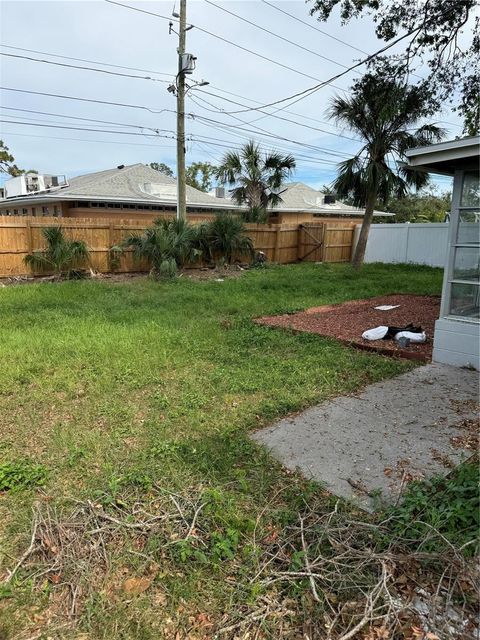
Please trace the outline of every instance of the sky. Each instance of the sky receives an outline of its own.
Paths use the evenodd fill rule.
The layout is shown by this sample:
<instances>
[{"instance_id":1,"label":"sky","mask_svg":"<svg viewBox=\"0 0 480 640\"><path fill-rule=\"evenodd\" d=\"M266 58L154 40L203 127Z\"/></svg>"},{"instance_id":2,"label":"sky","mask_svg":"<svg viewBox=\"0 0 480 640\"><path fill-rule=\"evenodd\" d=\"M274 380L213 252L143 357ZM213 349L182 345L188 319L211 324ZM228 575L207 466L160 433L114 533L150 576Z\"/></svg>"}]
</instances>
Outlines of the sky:
<instances>
[{"instance_id":1,"label":"sky","mask_svg":"<svg viewBox=\"0 0 480 640\"><path fill-rule=\"evenodd\" d=\"M1 114L0 135L21 167L71 177L124 164L163 162L175 169L175 97L166 90L176 74L178 35L170 33L168 20L103 1L1 1L0 6L0 84ZM187 23L194 25L187 33L187 51L197 57L196 68L187 83L206 81L210 85L189 90L186 104L187 164L197 161L219 162L226 151L254 138L267 148L295 155L297 167L294 179L318 188L334 179L338 162L352 155L360 146L351 132L337 128L325 113L333 96L344 94L359 75L352 71L294 105L271 107L234 114L225 113L263 105L304 90L338 73L386 44L374 35L374 24L366 17L343 26L337 16L322 24L309 15L309 3L268 0L274 7L261 0L225 1L187 0ZM148 2L118 1L169 18L178 8L174 1L152 0ZM448 106L437 118L447 130L447 140L461 134L461 122ZM30 61L24 57L100 69L108 73ZM4 87L98 101L91 102L12 91ZM451 188L448 177L434 180L441 191ZM257 25L293 42L292 44L259 29ZM225 8L254 24L249 24L225 12ZM299 22L274 8L280 8L308 24Z\"/></svg>"}]
</instances>

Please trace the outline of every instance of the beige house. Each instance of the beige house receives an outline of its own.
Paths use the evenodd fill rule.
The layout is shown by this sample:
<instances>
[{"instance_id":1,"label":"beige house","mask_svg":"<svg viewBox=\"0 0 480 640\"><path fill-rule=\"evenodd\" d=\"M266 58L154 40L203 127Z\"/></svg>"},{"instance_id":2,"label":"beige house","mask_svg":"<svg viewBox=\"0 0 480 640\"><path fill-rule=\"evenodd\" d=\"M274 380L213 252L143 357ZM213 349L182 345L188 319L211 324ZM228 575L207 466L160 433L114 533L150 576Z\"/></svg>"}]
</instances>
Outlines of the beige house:
<instances>
[{"instance_id":1,"label":"beige house","mask_svg":"<svg viewBox=\"0 0 480 640\"><path fill-rule=\"evenodd\" d=\"M151 220L162 214L169 214L176 212L177 194L176 180L142 163L126 166L121 165L113 169L87 174L66 180L65 176L26 174L5 181L3 196L0 200L0 215L51 216L95 218L114 218L123 219L134 218ZM323 218L335 223L347 221L347 225L355 223L363 217L363 210L340 202L333 196L325 194L299 182L285 184L280 193L281 202L270 211L270 223L296 224L310 222ZM191 219L201 219L220 211L237 211L242 210L228 196L228 190L218 188L208 194L187 185L187 213ZM375 216L390 216L394 214L375 212Z\"/></svg>"},{"instance_id":2,"label":"beige house","mask_svg":"<svg viewBox=\"0 0 480 640\"><path fill-rule=\"evenodd\" d=\"M128 218L151 219L163 213L172 213L176 211L177 195L177 184L175 180L141 163L127 166L121 165L113 169L83 175L67 180L62 176L38 176L34 174L25 174L5 182L3 197L0 201L0 215L18 215L41 216ZM192 215L231 210L236 208L229 199L213 197L187 185L187 212Z\"/></svg>"}]
</instances>

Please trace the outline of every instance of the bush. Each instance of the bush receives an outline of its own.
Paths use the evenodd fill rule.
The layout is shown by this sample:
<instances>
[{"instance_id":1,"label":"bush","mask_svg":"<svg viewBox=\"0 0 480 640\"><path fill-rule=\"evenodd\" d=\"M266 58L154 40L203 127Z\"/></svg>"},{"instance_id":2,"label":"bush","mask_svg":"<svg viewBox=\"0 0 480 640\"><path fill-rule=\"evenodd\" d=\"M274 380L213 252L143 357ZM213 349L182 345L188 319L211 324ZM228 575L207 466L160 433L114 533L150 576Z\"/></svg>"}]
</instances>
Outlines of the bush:
<instances>
[{"instance_id":1,"label":"bush","mask_svg":"<svg viewBox=\"0 0 480 640\"><path fill-rule=\"evenodd\" d=\"M230 264L234 258L253 257L254 252L252 240L246 235L246 231L244 223L240 217L230 214L226 214L220 213L211 221L201 224L198 231L198 239L199 247L206 258L217 263L223 261Z\"/></svg>"},{"instance_id":2,"label":"bush","mask_svg":"<svg viewBox=\"0 0 480 640\"><path fill-rule=\"evenodd\" d=\"M24 261L32 270L45 271L53 271L58 279L65 274L67 278L74 277L78 277L80 267L89 261L89 252L87 246L84 241L76 240L68 240L65 236L62 227L49 227L42 229L42 234L46 241L47 247L43 250L38 250L25 256Z\"/></svg>"},{"instance_id":3,"label":"bush","mask_svg":"<svg viewBox=\"0 0 480 640\"><path fill-rule=\"evenodd\" d=\"M478 533L480 524L479 475L478 461L462 463L446 476L439 475L427 480L415 482L410 484L400 505L388 509L386 515L390 519L389 529L393 536L412 541L418 546L418 540L424 540L423 550L438 552L448 546L448 542L459 548L466 545L463 550L466 555L473 555L478 552Z\"/></svg>"},{"instance_id":4,"label":"bush","mask_svg":"<svg viewBox=\"0 0 480 640\"><path fill-rule=\"evenodd\" d=\"M198 229L184 220L157 219L153 226L147 229L140 235L134 234L126 238L121 245L123 249L132 248L135 260L146 259L151 266L153 274L160 278L175 278L178 268L189 262L193 262L201 255L198 246Z\"/></svg>"}]
</instances>

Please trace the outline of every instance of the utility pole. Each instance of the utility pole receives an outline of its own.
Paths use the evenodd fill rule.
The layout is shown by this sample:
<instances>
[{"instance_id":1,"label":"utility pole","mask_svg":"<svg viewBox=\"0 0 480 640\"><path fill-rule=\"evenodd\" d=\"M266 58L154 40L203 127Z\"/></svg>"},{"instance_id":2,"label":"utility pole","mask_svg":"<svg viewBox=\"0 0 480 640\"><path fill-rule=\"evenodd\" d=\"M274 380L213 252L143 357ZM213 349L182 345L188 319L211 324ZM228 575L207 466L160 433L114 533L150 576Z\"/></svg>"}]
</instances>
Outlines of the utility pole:
<instances>
[{"instance_id":1,"label":"utility pole","mask_svg":"<svg viewBox=\"0 0 480 640\"><path fill-rule=\"evenodd\" d=\"M177 219L186 219L186 194L185 171L185 70L184 66L185 62L186 32L186 0L180 0L179 27L178 37L179 36L178 56L177 93Z\"/></svg>"}]
</instances>

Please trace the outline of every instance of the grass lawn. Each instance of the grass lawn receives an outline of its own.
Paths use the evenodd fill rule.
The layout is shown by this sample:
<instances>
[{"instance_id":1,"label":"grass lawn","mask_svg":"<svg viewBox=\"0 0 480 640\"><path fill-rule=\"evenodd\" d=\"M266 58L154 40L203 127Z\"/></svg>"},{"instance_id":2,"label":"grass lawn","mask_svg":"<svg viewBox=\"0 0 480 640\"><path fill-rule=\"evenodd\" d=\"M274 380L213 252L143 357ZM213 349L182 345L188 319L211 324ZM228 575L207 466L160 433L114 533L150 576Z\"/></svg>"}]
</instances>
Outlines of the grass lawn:
<instances>
[{"instance_id":1,"label":"grass lawn","mask_svg":"<svg viewBox=\"0 0 480 640\"><path fill-rule=\"evenodd\" d=\"M263 541L273 539L297 514L306 500L315 499L318 510L332 502L325 490L284 471L246 436L249 431L314 403L410 369L413 364L347 348L330 339L260 327L251 322L253 317L391 293L440 294L442 271L421 266L367 265L359 276L349 266L304 264L248 271L239 279L205 282L179 281L167 284L144 280L121 283L82 281L0 288L1 341L0 346L1 483L10 463L26 461L13 485L30 484L0 493L1 572L11 569L30 543L32 521L49 514L42 531L62 532L57 525L77 517L80 542L63 537L64 551L43 536L43 560L37 554L27 559L0 594L0 638L169 639L214 637L214 631L254 612L274 597L275 587L264 588L256 573L264 558ZM286 615L262 617L262 637L302 637L304 627L322 618L322 604L311 600L308 581L301 581L282 598ZM102 519L100 534L82 528L81 519L99 522L94 509L122 521L118 526ZM42 561L62 556L56 569L42 574ZM85 547L94 535L101 535L101 553ZM155 516L160 525L135 526ZM234 638L238 626L223 635Z\"/></svg>"}]
</instances>

